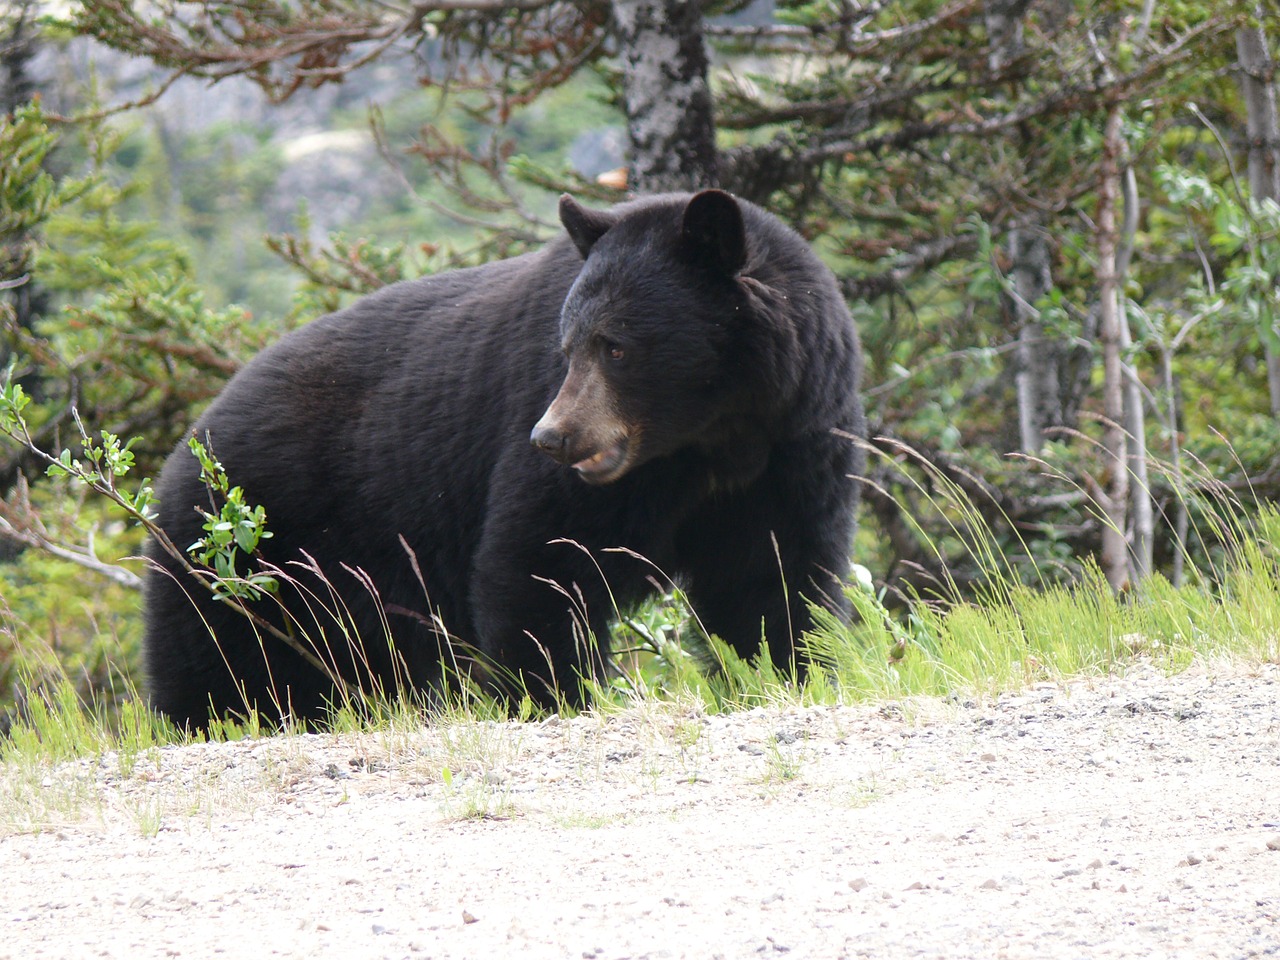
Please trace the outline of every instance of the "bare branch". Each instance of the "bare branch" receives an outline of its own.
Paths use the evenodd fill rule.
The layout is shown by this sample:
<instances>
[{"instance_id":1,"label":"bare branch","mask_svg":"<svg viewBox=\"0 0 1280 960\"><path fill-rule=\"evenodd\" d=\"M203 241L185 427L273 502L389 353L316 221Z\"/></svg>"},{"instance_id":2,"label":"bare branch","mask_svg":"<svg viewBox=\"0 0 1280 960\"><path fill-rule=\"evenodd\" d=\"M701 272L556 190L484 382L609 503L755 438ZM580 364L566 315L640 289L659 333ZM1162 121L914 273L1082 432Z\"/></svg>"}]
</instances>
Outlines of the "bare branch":
<instances>
[{"instance_id":1,"label":"bare branch","mask_svg":"<svg viewBox=\"0 0 1280 960\"><path fill-rule=\"evenodd\" d=\"M383 3L356 5L328 0L306 0L298 3L195 0L166 3L166 17L152 18L141 15L129 0L101 0L78 8L71 25L110 46L177 70L167 83L184 74L219 80L242 74L258 84L274 102L286 100L301 87L337 82L412 36L434 37L446 33L457 39L479 24L519 36L522 22L509 22L510 13L527 17L545 10L562 9L577 22L604 23L606 3L569 4L559 0L424 0L406 5Z\"/></svg>"},{"instance_id":2,"label":"bare branch","mask_svg":"<svg viewBox=\"0 0 1280 960\"><path fill-rule=\"evenodd\" d=\"M173 85L177 80L188 74L188 70L180 68L171 72L153 91L138 98L106 109L88 113L74 114L69 116L46 112L43 117L51 123L67 125L92 124L122 113L148 106L161 98Z\"/></svg>"},{"instance_id":3,"label":"bare branch","mask_svg":"<svg viewBox=\"0 0 1280 960\"><path fill-rule=\"evenodd\" d=\"M20 478L9 500L0 500L0 538L28 547L37 549L90 570L127 588L136 590L142 587L142 579L130 570L117 564L101 560L94 549L92 531L88 535L88 542L82 546L73 546L60 543L50 536L38 513L30 504L28 484Z\"/></svg>"},{"instance_id":4,"label":"bare branch","mask_svg":"<svg viewBox=\"0 0 1280 960\"><path fill-rule=\"evenodd\" d=\"M0 537L25 546L35 548L60 559L74 563L99 575L103 576L128 589L137 590L142 589L142 579L136 574L124 567L102 560L95 555L91 545L76 547L59 544L30 529L17 528L7 517L0 513Z\"/></svg>"}]
</instances>

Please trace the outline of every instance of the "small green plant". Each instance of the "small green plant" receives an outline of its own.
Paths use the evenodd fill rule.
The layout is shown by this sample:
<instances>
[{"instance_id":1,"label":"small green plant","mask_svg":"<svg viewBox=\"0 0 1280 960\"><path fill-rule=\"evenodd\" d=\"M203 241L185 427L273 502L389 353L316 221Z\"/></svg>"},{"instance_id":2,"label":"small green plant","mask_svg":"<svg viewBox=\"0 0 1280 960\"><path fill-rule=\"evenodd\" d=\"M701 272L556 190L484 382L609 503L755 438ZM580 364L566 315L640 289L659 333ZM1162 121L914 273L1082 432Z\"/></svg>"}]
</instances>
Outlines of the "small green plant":
<instances>
[{"instance_id":1,"label":"small green plant","mask_svg":"<svg viewBox=\"0 0 1280 960\"><path fill-rule=\"evenodd\" d=\"M709 754L710 746L703 738L704 722L699 716L677 715L672 723L669 736L677 752L677 757L685 779L691 783L696 782L701 774L700 765Z\"/></svg>"},{"instance_id":2,"label":"small green plant","mask_svg":"<svg viewBox=\"0 0 1280 960\"><path fill-rule=\"evenodd\" d=\"M471 775L456 777L450 767L446 766L441 769L441 782L443 789L443 805L446 818L457 820L508 820L517 814L517 809L510 797L509 789L504 782L491 775Z\"/></svg>"},{"instance_id":3,"label":"small green plant","mask_svg":"<svg viewBox=\"0 0 1280 960\"><path fill-rule=\"evenodd\" d=\"M852 809L860 809L871 805L883 797L884 792L875 777L864 777L857 782L848 796L846 802Z\"/></svg>"},{"instance_id":4,"label":"small green plant","mask_svg":"<svg viewBox=\"0 0 1280 960\"><path fill-rule=\"evenodd\" d=\"M765 782L771 784L785 783L797 779L800 775L804 762L802 748L793 743L784 743L776 734L765 742L763 756L766 768Z\"/></svg>"},{"instance_id":5,"label":"small green plant","mask_svg":"<svg viewBox=\"0 0 1280 960\"><path fill-rule=\"evenodd\" d=\"M212 584L213 595L219 599L258 600L264 592L275 593L279 588L277 579L270 574L237 570L237 560L240 554L252 558L261 541L273 535L266 527L265 509L261 505L249 506L241 487L231 485L223 466L196 436L188 439L189 448L200 464L202 481L211 492L221 495L223 502L217 513L202 510L206 535L185 549L204 568L212 569L215 575Z\"/></svg>"},{"instance_id":6,"label":"small green plant","mask_svg":"<svg viewBox=\"0 0 1280 960\"><path fill-rule=\"evenodd\" d=\"M115 747L118 771L125 778L132 777L140 758L145 754L155 760L157 748L172 737L172 732L160 722L154 713L147 708L141 698L135 697L122 702L116 728Z\"/></svg>"},{"instance_id":7,"label":"small green plant","mask_svg":"<svg viewBox=\"0 0 1280 960\"><path fill-rule=\"evenodd\" d=\"M215 595L224 598L257 598L263 591L275 591L274 579L254 573L243 579L235 569L237 549L251 555L261 540L272 536L266 529L264 508L247 504L240 487L232 487L222 466L196 438L192 437L188 445L201 465L201 477L212 495L222 496L224 502L218 514L205 512L207 535L186 550L203 566L194 568L155 522L154 490L149 479L143 479L132 491L118 483L133 469L135 461L132 449L138 438L122 443L119 437L103 429L98 440L91 436L73 408L72 414L79 433L84 462L65 447L56 456L42 449L31 432L24 413L31 400L20 384L14 381L11 367L0 381L0 432L44 462L49 477L68 479L103 496L154 537L167 552L208 585Z\"/></svg>"},{"instance_id":8,"label":"small green plant","mask_svg":"<svg viewBox=\"0 0 1280 960\"><path fill-rule=\"evenodd\" d=\"M133 819L141 835L148 840L157 836L163 824L163 814L160 803L155 798L145 797L135 802L132 808Z\"/></svg>"},{"instance_id":9,"label":"small green plant","mask_svg":"<svg viewBox=\"0 0 1280 960\"><path fill-rule=\"evenodd\" d=\"M20 713L11 723L8 736L0 742L0 761L7 762L21 760L54 763L84 756L99 756L109 748L110 738L99 719L82 704L72 684L64 678L51 688L27 684L27 695Z\"/></svg>"}]
</instances>

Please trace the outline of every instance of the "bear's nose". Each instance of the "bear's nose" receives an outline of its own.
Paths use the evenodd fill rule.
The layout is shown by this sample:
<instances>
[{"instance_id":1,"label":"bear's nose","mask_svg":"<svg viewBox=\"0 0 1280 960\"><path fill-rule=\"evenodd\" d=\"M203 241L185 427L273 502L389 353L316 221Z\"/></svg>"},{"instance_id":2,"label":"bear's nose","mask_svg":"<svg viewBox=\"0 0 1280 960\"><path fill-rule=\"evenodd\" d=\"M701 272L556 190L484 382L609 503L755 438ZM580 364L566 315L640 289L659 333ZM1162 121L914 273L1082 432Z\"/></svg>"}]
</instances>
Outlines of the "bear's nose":
<instances>
[{"instance_id":1,"label":"bear's nose","mask_svg":"<svg viewBox=\"0 0 1280 960\"><path fill-rule=\"evenodd\" d=\"M568 438L566 433L556 428L539 423L534 428L529 439L533 446L557 459L563 458L568 444Z\"/></svg>"}]
</instances>

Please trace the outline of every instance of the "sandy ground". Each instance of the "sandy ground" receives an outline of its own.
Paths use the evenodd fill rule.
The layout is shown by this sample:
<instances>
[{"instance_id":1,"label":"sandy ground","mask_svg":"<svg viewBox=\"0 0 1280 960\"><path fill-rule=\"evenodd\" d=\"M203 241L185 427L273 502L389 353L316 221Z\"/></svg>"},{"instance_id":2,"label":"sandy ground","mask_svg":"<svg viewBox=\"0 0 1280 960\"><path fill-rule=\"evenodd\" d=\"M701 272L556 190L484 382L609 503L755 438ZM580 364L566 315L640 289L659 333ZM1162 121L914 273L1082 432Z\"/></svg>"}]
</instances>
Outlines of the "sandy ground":
<instances>
[{"instance_id":1,"label":"sandy ground","mask_svg":"<svg viewBox=\"0 0 1280 960\"><path fill-rule=\"evenodd\" d=\"M1063 958L1280 957L1280 667L1197 666L1173 678L1140 666L1124 677L1045 686L987 701L751 712L717 717L666 706L530 725L469 724L375 736L319 736L167 749L126 762L110 757L33 774L6 770L0 868L0 958L177 957L505 958L814 957Z\"/></svg>"}]
</instances>

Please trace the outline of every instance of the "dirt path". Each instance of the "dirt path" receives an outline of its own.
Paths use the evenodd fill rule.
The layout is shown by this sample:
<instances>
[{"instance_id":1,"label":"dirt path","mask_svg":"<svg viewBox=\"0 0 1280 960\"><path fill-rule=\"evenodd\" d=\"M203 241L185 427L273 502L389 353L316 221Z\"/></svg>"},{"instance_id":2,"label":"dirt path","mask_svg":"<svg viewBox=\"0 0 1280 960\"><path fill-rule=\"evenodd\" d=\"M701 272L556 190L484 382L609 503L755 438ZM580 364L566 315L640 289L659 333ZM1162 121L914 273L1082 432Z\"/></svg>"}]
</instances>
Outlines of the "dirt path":
<instances>
[{"instance_id":1,"label":"dirt path","mask_svg":"<svg viewBox=\"0 0 1280 960\"><path fill-rule=\"evenodd\" d=\"M1173 678L1140 667L1125 677L1040 688L993 702L751 712L720 718L653 706L621 716L527 725L476 725L375 737L314 737L164 750L123 776L118 761L69 765L41 782L45 821L63 804L61 828L0 839L0 958L163 957L520 958L794 957L1103 958L1280 956L1280 667L1198 667Z\"/></svg>"}]
</instances>

